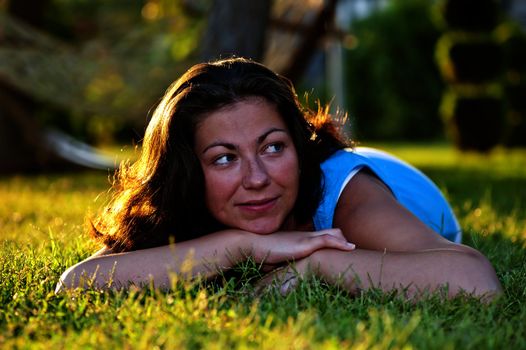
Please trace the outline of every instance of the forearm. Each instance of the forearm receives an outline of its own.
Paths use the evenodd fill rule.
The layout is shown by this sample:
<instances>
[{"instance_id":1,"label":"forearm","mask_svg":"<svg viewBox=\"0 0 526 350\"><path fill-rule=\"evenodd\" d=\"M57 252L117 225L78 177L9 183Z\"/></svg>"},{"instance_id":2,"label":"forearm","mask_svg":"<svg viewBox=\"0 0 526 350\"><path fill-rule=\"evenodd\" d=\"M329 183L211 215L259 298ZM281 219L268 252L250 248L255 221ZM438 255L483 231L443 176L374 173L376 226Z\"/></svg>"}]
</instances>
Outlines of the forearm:
<instances>
[{"instance_id":1,"label":"forearm","mask_svg":"<svg viewBox=\"0 0 526 350\"><path fill-rule=\"evenodd\" d=\"M98 256L85 260L67 270L61 277L61 280L57 286L57 291L64 288L80 287L108 287L115 288L126 287L131 284L140 285L149 284L152 280L156 287L169 287L172 274L183 275L190 278L198 276L209 277L229 268L245 259L251 248L249 237L235 230L226 230L188 241L166 246L118 254Z\"/></svg>"},{"instance_id":2,"label":"forearm","mask_svg":"<svg viewBox=\"0 0 526 350\"><path fill-rule=\"evenodd\" d=\"M156 287L170 287L172 274L181 274L190 278L197 276L210 277L221 271L228 269L249 257L253 258L256 262L274 265L289 261L303 258L312 254L316 250L329 247L347 251L354 249L354 245L346 241L339 229L330 229L313 232L303 232L299 231L277 232L267 235L261 235L239 230L226 230L172 245L118 254L97 255L81 262L67 270L62 276L57 286L57 290L79 286L88 287L92 286L97 288L104 287L118 288L128 286L129 284L142 285L153 281ZM93 285L85 283L89 280Z\"/></svg>"},{"instance_id":3,"label":"forearm","mask_svg":"<svg viewBox=\"0 0 526 350\"><path fill-rule=\"evenodd\" d=\"M351 252L345 252L327 249L315 252L309 259L311 270L330 283L340 284L353 294L357 294L361 290L373 288L379 288L384 291L399 290L411 298L425 292L431 292L447 285L449 296L453 296L462 291L476 295L494 294L500 291L500 284L490 263L480 253L469 253L452 250L439 250L405 253L383 252L357 249Z\"/></svg>"}]
</instances>

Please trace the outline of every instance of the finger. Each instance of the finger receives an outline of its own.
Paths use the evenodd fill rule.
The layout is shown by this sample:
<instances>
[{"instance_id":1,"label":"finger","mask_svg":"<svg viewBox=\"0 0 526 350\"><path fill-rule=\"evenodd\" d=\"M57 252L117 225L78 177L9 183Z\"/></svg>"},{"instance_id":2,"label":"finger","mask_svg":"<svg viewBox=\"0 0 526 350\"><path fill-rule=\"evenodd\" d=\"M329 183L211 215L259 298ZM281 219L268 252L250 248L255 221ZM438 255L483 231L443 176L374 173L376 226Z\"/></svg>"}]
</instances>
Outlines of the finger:
<instances>
[{"instance_id":1,"label":"finger","mask_svg":"<svg viewBox=\"0 0 526 350\"><path fill-rule=\"evenodd\" d=\"M262 264L260 268L263 273L267 273L278 269L282 266L278 264L274 264L264 263L266 264Z\"/></svg>"},{"instance_id":2,"label":"finger","mask_svg":"<svg viewBox=\"0 0 526 350\"><path fill-rule=\"evenodd\" d=\"M355 249L355 245L347 240L333 236L329 234L324 234L311 238L313 244L311 253L318 249L327 248L332 248L341 250L348 251Z\"/></svg>"},{"instance_id":3,"label":"finger","mask_svg":"<svg viewBox=\"0 0 526 350\"><path fill-rule=\"evenodd\" d=\"M344 240L346 240L340 228L329 228L331 229L326 229L318 231L315 231L313 232L314 236L319 236L328 234L329 235L340 238Z\"/></svg>"},{"instance_id":4,"label":"finger","mask_svg":"<svg viewBox=\"0 0 526 350\"><path fill-rule=\"evenodd\" d=\"M297 275L293 276L291 276L288 278L281 284L280 289L280 295L285 296L293 290L297 286L299 281Z\"/></svg>"}]
</instances>

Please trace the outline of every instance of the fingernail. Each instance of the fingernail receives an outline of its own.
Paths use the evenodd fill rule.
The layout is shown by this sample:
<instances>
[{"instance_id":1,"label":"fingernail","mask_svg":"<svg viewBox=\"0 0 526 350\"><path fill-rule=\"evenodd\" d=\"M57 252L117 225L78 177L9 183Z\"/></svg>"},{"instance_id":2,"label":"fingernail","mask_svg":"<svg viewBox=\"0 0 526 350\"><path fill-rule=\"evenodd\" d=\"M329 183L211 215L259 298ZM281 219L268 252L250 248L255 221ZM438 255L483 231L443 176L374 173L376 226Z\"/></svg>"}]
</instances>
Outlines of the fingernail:
<instances>
[{"instance_id":1,"label":"fingernail","mask_svg":"<svg viewBox=\"0 0 526 350\"><path fill-rule=\"evenodd\" d=\"M345 243L351 248L354 249L356 248L355 244L354 244L350 242Z\"/></svg>"}]
</instances>

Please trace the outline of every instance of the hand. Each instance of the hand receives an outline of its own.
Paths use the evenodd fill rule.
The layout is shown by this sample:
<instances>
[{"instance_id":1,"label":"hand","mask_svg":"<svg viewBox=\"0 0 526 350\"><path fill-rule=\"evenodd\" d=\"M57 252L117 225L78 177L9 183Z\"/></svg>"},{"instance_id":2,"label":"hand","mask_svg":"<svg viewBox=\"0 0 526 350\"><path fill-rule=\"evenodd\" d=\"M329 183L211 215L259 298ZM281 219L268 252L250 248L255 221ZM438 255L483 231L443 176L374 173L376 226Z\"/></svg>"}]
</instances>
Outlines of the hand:
<instances>
[{"instance_id":1,"label":"hand","mask_svg":"<svg viewBox=\"0 0 526 350\"><path fill-rule=\"evenodd\" d=\"M355 245L347 241L340 229L329 229L318 231L294 231L286 232L280 231L267 235L251 234L250 245L248 255L252 256L256 262L270 265L274 265L295 260L299 260L308 256L317 250L324 248L331 248L345 251L349 251L355 249Z\"/></svg>"},{"instance_id":2,"label":"hand","mask_svg":"<svg viewBox=\"0 0 526 350\"><path fill-rule=\"evenodd\" d=\"M298 261L276 269L266 275L256 283L256 294L261 294L269 288L274 287L278 288L281 294L285 295L292 291L298 285L299 281L311 275L313 272L310 267L310 257L307 257Z\"/></svg>"}]
</instances>

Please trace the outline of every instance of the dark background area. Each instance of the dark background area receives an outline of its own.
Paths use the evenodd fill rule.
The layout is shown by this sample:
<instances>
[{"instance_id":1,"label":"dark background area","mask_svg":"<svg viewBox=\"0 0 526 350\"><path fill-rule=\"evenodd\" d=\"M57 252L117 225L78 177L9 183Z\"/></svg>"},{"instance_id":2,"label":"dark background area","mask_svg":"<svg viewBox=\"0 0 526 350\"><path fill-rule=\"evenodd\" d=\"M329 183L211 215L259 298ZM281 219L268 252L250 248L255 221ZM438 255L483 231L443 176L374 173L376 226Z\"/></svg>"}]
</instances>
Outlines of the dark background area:
<instances>
[{"instance_id":1,"label":"dark background area","mask_svg":"<svg viewBox=\"0 0 526 350\"><path fill-rule=\"evenodd\" d=\"M119 144L139 144L151 109L171 82L193 64L205 60L234 55L251 57L293 80L301 100L310 105L330 103L331 109L349 113L343 128L358 141L451 141L460 149L488 151L496 146L521 147L526 143L525 111L526 97L526 41L522 24L525 11L520 1L475 0L342 0L338 1L262 0L255 1L229 0L172 1L164 0L2 0L0 6L0 173L66 169L81 155L63 153L66 148L79 148L89 155L97 152L78 141L96 146Z\"/></svg>"}]
</instances>

